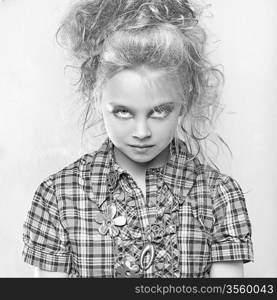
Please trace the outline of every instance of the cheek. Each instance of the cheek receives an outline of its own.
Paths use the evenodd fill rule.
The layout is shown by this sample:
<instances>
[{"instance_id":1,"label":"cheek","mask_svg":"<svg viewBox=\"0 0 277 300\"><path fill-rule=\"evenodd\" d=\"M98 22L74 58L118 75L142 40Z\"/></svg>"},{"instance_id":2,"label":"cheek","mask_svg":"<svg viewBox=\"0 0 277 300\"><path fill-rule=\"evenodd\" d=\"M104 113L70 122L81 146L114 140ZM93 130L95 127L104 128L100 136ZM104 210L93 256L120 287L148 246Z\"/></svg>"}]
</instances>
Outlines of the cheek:
<instances>
[{"instance_id":1,"label":"cheek","mask_svg":"<svg viewBox=\"0 0 277 300\"><path fill-rule=\"evenodd\" d=\"M130 126L126 126L123 121L118 120L111 115L109 114L103 114L103 118L105 126L107 133L111 136L117 137L119 138L123 136L126 136L126 133L130 130Z\"/></svg>"}]
</instances>

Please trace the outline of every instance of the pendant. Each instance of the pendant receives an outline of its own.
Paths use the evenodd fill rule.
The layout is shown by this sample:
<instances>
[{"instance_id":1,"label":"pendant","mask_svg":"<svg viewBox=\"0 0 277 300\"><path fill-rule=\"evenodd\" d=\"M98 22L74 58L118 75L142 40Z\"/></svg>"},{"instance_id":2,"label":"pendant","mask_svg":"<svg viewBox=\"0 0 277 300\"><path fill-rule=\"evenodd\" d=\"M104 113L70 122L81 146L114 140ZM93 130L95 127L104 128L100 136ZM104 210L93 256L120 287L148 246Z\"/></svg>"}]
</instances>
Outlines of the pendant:
<instances>
[{"instance_id":1,"label":"pendant","mask_svg":"<svg viewBox=\"0 0 277 300\"><path fill-rule=\"evenodd\" d=\"M150 267L153 262L155 254L155 249L153 245L149 243L145 245L141 253L140 258L140 265L141 269L145 271ZM144 262L145 256L146 256L149 251L150 257L149 261L144 267Z\"/></svg>"}]
</instances>

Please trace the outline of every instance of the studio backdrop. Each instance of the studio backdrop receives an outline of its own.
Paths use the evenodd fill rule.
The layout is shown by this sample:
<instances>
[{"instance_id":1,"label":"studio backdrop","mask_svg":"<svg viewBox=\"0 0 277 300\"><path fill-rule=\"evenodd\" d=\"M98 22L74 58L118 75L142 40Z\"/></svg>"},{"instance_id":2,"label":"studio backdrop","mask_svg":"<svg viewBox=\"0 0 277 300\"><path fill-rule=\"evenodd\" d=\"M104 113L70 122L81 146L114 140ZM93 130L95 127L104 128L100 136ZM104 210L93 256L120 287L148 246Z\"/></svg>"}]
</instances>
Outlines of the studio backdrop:
<instances>
[{"instance_id":1,"label":"studio backdrop","mask_svg":"<svg viewBox=\"0 0 277 300\"><path fill-rule=\"evenodd\" d=\"M80 118L82 107L72 85L72 77L64 73L64 66L69 63L68 57L55 41L55 32L64 13L73 0L50 0L46 1L28 0L0 0L0 185L1 189L0 204L0 277L33 277L33 268L22 261L21 254L23 245L22 238L22 226L37 186L49 175L58 171L84 154L97 148L97 144L81 143L81 125ZM277 145L276 138L277 114L277 0L210 0L205 19L211 39L210 48L212 58L215 62L224 66L225 82L221 100L225 107L218 123L218 131L231 148L233 155L232 159L227 153L221 153L218 162L221 170L237 179L244 191L249 215L252 223L255 262L244 265L246 277L277 277L277 241L276 237L277 219L277 189L276 162Z\"/></svg>"}]
</instances>

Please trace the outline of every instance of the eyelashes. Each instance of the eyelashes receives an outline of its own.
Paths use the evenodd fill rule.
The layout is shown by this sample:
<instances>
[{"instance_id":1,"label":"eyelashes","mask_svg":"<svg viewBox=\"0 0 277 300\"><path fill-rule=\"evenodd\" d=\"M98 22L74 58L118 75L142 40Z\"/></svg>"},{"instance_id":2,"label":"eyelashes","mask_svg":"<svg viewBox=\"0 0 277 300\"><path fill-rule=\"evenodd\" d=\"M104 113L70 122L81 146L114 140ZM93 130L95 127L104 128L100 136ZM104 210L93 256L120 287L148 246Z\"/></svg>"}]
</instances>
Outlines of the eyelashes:
<instances>
[{"instance_id":1,"label":"eyelashes","mask_svg":"<svg viewBox=\"0 0 277 300\"><path fill-rule=\"evenodd\" d=\"M124 119L128 119L132 117L132 115L128 110L124 109L116 109L112 110L112 113L117 117Z\"/></svg>"},{"instance_id":2,"label":"eyelashes","mask_svg":"<svg viewBox=\"0 0 277 300\"><path fill-rule=\"evenodd\" d=\"M155 108L151 111L149 115L153 118L161 119L165 118L173 111L174 107L174 105L162 105ZM123 119L127 119L132 118L133 114L127 109L123 108L116 108L112 110L112 112L115 116Z\"/></svg>"}]
</instances>

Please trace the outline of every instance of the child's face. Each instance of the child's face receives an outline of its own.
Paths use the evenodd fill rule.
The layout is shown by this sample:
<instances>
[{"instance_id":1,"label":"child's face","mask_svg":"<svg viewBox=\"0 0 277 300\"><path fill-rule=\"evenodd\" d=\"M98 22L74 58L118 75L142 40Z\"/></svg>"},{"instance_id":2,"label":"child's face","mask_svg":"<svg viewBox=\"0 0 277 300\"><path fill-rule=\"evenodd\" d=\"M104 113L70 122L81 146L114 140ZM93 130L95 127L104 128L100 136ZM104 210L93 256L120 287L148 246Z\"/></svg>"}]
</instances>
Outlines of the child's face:
<instances>
[{"instance_id":1,"label":"child's face","mask_svg":"<svg viewBox=\"0 0 277 300\"><path fill-rule=\"evenodd\" d=\"M180 88L174 79L170 78L160 71L155 71L147 69L142 70L124 70L118 73L106 82L103 88L101 105L105 127L108 135L115 146L125 157L133 162L144 164L151 161L159 156L168 146L175 134L179 116L181 111Z\"/></svg>"}]
</instances>

